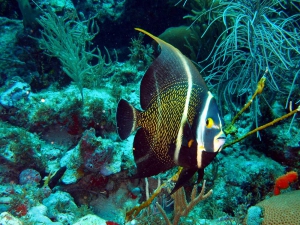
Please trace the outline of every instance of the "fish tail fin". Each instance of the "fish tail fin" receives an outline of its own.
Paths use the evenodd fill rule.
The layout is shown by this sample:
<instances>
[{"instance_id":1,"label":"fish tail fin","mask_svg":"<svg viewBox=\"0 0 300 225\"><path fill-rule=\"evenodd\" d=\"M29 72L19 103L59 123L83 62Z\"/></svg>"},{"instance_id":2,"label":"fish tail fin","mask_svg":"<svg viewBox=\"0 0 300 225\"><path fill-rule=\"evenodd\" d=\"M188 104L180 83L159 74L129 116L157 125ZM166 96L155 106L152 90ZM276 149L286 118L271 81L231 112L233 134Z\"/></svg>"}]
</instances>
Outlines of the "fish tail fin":
<instances>
[{"instance_id":1,"label":"fish tail fin","mask_svg":"<svg viewBox=\"0 0 300 225\"><path fill-rule=\"evenodd\" d=\"M117 131L121 139L123 140L129 137L132 132L138 128L138 119L140 115L141 112L136 109L129 103L125 100L121 99L118 104L116 116L117 126Z\"/></svg>"}]
</instances>

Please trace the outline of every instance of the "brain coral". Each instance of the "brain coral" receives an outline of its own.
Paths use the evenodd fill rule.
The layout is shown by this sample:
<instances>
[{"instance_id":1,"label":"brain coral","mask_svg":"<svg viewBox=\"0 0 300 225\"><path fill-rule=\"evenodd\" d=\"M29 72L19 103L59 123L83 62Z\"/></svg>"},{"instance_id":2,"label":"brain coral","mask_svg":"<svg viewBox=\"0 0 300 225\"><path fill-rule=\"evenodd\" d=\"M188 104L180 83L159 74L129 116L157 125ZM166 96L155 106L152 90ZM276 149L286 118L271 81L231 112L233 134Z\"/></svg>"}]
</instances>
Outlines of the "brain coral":
<instances>
[{"instance_id":1,"label":"brain coral","mask_svg":"<svg viewBox=\"0 0 300 225\"><path fill-rule=\"evenodd\" d=\"M263 219L261 223L263 225L299 225L300 223L300 190L296 190L298 191L293 191L272 197L261 202L256 205L257 206L261 207L263 210Z\"/></svg>"}]
</instances>

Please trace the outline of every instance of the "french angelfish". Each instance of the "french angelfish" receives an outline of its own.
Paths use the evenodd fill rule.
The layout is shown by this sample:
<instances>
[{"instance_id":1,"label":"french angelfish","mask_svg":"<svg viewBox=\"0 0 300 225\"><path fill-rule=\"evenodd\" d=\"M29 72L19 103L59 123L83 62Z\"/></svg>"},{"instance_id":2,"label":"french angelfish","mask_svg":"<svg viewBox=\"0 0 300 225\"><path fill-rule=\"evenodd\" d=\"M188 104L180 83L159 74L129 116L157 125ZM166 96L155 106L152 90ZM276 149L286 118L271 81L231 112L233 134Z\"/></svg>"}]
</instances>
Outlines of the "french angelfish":
<instances>
[{"instance_id":1,"label":"french angelfish","mask_svg":"<svg viewBox=\"0 0 300 225\"><path fill-rule=\"evenodd\" d=\"M117 132L122 140L126 139L130 134L136 130L133 146L133 152L134 158L137 168L137 173L133 176L141 178L153 176L169 169L177 165L183 167L183 169L176 184L171 193L172 194L183 185L198 171L198 183L202 180L205 167L211 162L222 148L225 142L226 137L222 130L223 124L216 102L212 95L209 91L201 75L191 61L186 57L176 48L155 36L141 29L137 28L135 29L149 36L159 44L160 48L160 54L153 62L146 72L140 84L140 98L141 110L137 110L125 100L121 99L118 104L116 117L117 123Z\"/></svg>"}]
</instances>

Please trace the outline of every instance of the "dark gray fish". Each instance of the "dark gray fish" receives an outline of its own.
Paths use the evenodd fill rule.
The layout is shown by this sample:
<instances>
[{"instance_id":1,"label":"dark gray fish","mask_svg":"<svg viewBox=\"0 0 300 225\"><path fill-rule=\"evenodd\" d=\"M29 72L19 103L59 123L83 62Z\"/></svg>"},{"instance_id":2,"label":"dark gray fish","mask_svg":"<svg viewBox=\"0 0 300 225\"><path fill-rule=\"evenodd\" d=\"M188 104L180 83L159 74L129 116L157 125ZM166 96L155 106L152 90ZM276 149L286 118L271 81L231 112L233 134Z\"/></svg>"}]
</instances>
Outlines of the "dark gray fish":
<instances>
[{"instance_id":1,"label":"dark gray fish","mask_svg":"<svg viewBox=\"0 0 300 225\"><path fill-rule=\"evenodd\" d=\"M137 166L137 173L134 177L149 177L172 168L177 165L183 167L183 169L175 186L171 194L173 193L192 177L198 171L198 183L203 177L204 169L215 157L225 143L225 135L222 130L223 124L216 102L212 95L209 91L202 77L192 62L177 49L171 45L143 30L137 28L137 30L151 37L159 44L161 51L159 55L146 72L141 82L140 89L140 101L143 112L136 109L126 101L122 99L118 105L116 118L118 133L121 139L126 139L133 131L137 130L134 140L133 147L134 158Z\"/></svg>"}]
</instances>

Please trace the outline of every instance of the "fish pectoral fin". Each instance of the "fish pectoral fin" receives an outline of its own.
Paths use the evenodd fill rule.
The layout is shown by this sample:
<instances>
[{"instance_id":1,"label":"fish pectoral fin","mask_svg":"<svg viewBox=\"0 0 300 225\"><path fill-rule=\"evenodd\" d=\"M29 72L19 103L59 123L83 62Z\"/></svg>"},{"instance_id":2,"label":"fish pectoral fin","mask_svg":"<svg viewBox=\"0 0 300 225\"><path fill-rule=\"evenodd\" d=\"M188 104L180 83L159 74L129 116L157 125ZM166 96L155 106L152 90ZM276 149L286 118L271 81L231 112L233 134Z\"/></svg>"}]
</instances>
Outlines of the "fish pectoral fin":
<instances>
[{"instance_id":1,"label":"fish pectoral fin","mask_svg":"<svg viewBox=\"0 0 300 225\"><path fill-rule=\"evenodd\" d=\"M177 165L186 168L197 166L196 155L197 144L192 134L192 130L187 120L183 127L182 141L180 149L178 155L175 160L176 143L175 142L171 144L170 143L168 155L174 160Z\"/></svg>"},{"instance_id":2,"label":"fish pectoral fin","mask_svg":"<svg viewBox=\"0 0 300 225\"><path fill-rule=\"evenodd\" d=\"M197 156L196 147L182 146L180 149L178 159L176 162L177 165L186 168L197 167ZM175 148L175 144L174 144L172 145L171 145L169 149L170 149L168 153L171 158L174 159ZM195 141L191 140L190 141L191 145L195 144Z\"/></svg>"},{"instance_id":3,"label":"fish pectoral fin","mask_svg":"<svg viewBox=\"0 0 300 225\"><path fill-rule=\"evenodd\" d=\"M170 195L172 195L174 193L185 184L190 180L197 171L197 168L184 168L181 172L179 176L178 180L175 185L175 186L171 192Z\"/></svg>"},{"instance_id":4,"label":"fish pectoral fin","mask_svg":"<svg viewBox=\"0 0 300 225\"><path fill-rule=\"evenodd\" d=\"M184 124L183 129L182 146L185 146L190 147L193 142L194 142L195 138L193 134L192 135L192 130L190 125L188 121L187 120Z\"/></svg>"},{"instance_id":5,"label":"fish pectoral fin","mask_svg":"<svg viewBox=\"0 0 300 225\"><path fill-rule=\"evenodd\" d=\"M149 136L150 134L144 128L140 128L137 132L134 139L133 150L134 159L137 167L137 174L134 175L133 178L140 178L149 177L155 175L156 175L173 167L174 166L173 162L168 163L164 163L159 160L155 153L152 149L149 142L150 137Z\"/></svg>"}]
</instances>

